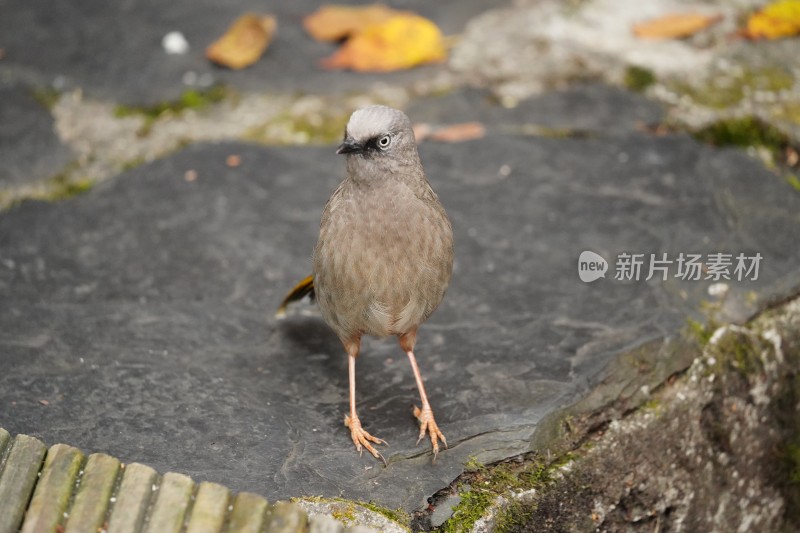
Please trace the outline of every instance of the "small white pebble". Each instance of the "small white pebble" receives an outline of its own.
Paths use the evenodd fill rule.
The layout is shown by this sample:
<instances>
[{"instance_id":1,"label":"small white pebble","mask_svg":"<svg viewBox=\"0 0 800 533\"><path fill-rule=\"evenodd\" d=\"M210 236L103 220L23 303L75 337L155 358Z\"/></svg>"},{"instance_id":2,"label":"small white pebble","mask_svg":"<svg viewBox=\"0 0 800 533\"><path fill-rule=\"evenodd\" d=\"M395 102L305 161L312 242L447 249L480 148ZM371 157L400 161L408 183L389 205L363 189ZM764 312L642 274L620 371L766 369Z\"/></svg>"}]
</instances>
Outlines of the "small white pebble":
<instances>
[{"instance_id":1,"label":"small white pebble","mask_svg":"<svg viewBox=\"0 0 800 533\"><path fill-rule=\"evenodd\" d=\"M62 75L58 75L53 79L52 84L53 88L57 91L61 92L65 89L68 83L67 77ZM78 93L76 91L76 96Z\"/></svg>"},{"instance_id":2,"label":"small white pebble","mask_svg":"<svg viewBox=\"0 0 800 533\"><path fill-rule=\"evenodd\" d=\"M498 173L499 176L505 177L509 176L511 172L511 168L508 164L504 164L499 168Z\"/></svg>"},{"instance_id":3,"label":"small white pebble","mask_svg":"<svg viewBox=\"0 0 800 533\"><path fill-rule=\"evenodd\" d=\"M178 31L172 31L163 36L161 44L164 50L167 54L176 55L181 55L186 54L189 50L189 44L184 35Z\"/></svg>"},{"instance_id":4,"label":"small white pebble","mask_svg":"<svg viewBox=\"0 0 800 533\"><path fill-rule=\"evenodd\" d=\"M712 284L708 287L707 291L710 296L717 297L723 297L727 293L729 289L729 284L722 282Z\"/></svg>"},{"instance_id":5,"label":"small white pebble","mask_svg":"<svg viewBox=\"0 0 800 533\"><path fill-rule=\"evenodd\" d=\"M115 503L117 498L112 496L109 501L112 503Z\"/></svg>"},{"instance_id":6,"label":"small white pebble","mask_svg":"<svg viewBox=\"0 0 800 533\"><path fill-rule=\"evenodd\" d=\"M682 393L678 392L680 393L677 393L677 397L680 401L684 401L686 398L686 396Z\"/></svg>"},{"instance_id":7,"label":"small white pebble","mask_svg":"<svg viewBox=\"0 0 800 533\"><path fill-rule=\"evenodd\" d=\"M198 75L193 71L188 71L183 74L182 79L183 84L188 86L192 86L196 84L198 79Z\"/></svg>"}]
</instances>

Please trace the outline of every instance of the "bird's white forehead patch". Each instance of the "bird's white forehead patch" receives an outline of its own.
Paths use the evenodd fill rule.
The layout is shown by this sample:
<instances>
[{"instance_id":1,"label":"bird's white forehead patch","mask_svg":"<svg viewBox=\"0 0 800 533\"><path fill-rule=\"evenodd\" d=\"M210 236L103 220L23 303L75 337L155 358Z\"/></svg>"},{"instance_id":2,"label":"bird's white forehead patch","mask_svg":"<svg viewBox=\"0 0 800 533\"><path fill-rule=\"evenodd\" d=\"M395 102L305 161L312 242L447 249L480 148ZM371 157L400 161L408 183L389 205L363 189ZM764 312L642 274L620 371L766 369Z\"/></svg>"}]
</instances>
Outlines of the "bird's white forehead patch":
<instances>
[{"instance_id":1,"label":"bird's white forehead patch","mask_svg":"<svg viewBox=\"0 0 800 533\"><path fill-rule=\"evenodd\" d=\"M401 111L385 106L376 105L363 108L356 111L352 114L348 122L346 130L348 135L356 140L363 141L393 130L402 129L410 127L410 122L407 116Z\"/></svg>"}]
</instances>

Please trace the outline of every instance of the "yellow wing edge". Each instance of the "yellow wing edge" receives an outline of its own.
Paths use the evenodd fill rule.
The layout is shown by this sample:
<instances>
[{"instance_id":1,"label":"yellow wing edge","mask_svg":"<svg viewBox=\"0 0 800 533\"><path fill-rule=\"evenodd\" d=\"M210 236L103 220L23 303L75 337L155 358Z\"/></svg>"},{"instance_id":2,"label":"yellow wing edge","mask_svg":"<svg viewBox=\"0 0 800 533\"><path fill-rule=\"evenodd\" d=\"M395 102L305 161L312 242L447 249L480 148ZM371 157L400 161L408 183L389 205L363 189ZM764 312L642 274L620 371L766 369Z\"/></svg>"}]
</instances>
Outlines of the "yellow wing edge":
<instances>
[{"instance_id":1,"label":"yellow wing edge","mask_svg":"<svg viewBox=\"0 0 800 533\"><path fill-rule=\"evenodd\" d=\"M274 316L279 319L285 318L288 306L297 301L301 300L308 295L313 301L314 295L313 275L309 275L301 281L289 292L281 303Z\"/></svg>"}]
</instances>

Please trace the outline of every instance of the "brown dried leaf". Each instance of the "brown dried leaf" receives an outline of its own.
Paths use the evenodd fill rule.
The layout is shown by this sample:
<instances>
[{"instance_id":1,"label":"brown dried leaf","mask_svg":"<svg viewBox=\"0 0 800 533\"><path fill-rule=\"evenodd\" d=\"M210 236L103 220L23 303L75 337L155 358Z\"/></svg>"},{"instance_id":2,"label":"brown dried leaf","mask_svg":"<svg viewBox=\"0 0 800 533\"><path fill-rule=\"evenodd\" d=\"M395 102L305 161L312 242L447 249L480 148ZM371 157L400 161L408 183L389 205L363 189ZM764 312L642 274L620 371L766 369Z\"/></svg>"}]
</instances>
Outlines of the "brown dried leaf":
<instances>
[{"instance_id":1,"label":"brown dried leaf","mask_svg":"<svg viewBox=\"0 0 800 533\"><path fill-rule=\"evenodd\" d=\"M479 122L466 122L443 127L435 130L430 134L429 139L442 142L460 142L482 138L485 136L486 131L484 125Z\"/></svg>"},{"instance_id":2,"label":"brown dried leaf","mask_svg":"<svg viewBox=\"0 0 800 533\"><path fill-rule=\"evenodd\" d=\"M256 63L267 48L274 34L277 24L275 17L270 15L262 16L251 13L247 13L238 18L219 39L210 45L206 50L206 57L216 64L236 70L242 69Z\"/></svg>"},{"instance_id":3,"label":"brown dried leaf","mask_svg":"<svg viewBox=\"0 0 800 533\"><path fill-rule=\"evenodd\" d=\"M426 123L414 123L412 126L416 142L418 143L428 138L433 130L430 124Z\"/></svg>"},{"instance_id":4,"label":"brown dried leaf","mask_svg":"<svg viewBox=\"0 0 800 533\"><path fill-rule=\"evenodd\" d=\"M369 25L383 22L400 12L392 9L382 4L374 4L365 6L328 5L322 7L310 15L306 16L303 20L303 25L307 32L315 39L321 41L338 41L358 32Z\"/></svg>"},{"instance_id":5,"label":"brown dried leaf","mask_svg":"<svg viewBox=\"0 0 800 533\"><path fill-rule=\"evenodd\" d=\"M436 127L428 123L416 123L412 126L415 136L415 138L418 143L428 139L441 142L459 142L481 138L485 136L485 128L481 122L468 122Z\"/></svg>"},{"instance_id":6,"label":"brown dried leaf","mask_svg":"<svg viewBox=\"0 0 800 533\"><path fill-rule=\"evenodd\" d=\"M241 165L241 157L237 154L231 154L226 157L226 165L230 168L235 168Z\"/></svg>"},{"instance_id":7,"label":"brown dried leaf","mask_svg":"<svg viewBox=\"0 0 800 533\"><path fill-rule=\"evenodd\" d=\"M697 13L679 13L675 14L671 14L638 23L633 26L633 32L638 38L645 39L672 39L689 37L720 21L722 17L719 15L709 15Z\"/></svg>"}]
</instances>

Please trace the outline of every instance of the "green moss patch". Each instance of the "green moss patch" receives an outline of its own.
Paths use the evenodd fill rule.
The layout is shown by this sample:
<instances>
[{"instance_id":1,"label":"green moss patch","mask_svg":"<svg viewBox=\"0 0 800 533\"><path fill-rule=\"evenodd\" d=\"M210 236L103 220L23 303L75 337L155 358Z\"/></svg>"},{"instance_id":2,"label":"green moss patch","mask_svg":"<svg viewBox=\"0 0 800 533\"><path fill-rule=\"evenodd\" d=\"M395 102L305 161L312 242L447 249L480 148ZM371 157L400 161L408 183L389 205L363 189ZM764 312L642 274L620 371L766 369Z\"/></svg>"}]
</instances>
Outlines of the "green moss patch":
<instances>
[{"instance_id":1,"label":"green moss patch","mask_svg":"<svg viewBox=\"0 0 800 533\"><path fill-rule=\"evenodd\" d=\"M171 113L178 114L190 109L201 109L225 99L230 93L229 89L224 86L220 85L204 90L200 90L190 89L181 94L177 100L161 102L151 106L132 106L118 105L115 109L115 116L121 118L132 116L143 116L149 119L154 120L164 114Z\"/></svg>"},{"instance_id":2,"label":"green moss patch","mask_svg":"<svg viewBox=\"0 0 800 533\"><path fill-rule=\"evenodd\" d=\"M497 498L511 491L522 491L542 488L553 480L555 471L565 464L573 460L573 454L566 454L556 461L548 463L536 455L532 455L518 462L504 462L489 466L481 465L475 458L470 458L465 466L469 472L463 476L457 488L461 500L454 510L452 517L439 530L448 533L457 533L471 530L475 522L485 515ZM497 515L497 531L503 532L509 524L517 523L527 515L527 511L521 506L511 503Z\"/></svg>"},{"instance_id":3,"label":"green moss patch","mask_svg":"<svg viewBox=\"0 0 800 533\"><path fill-rule=\"evenodd\" d=\"M698 140L718 146L754 147L763 147L778 155L790 145L790 140L788 136L776 128L754 117L743 117L718 121L702 129L695 131L694 135Z\"/></svg>"},{"instance_id":4,"label":"green moss patch","mask_svg":"<svg viewBox=\"0 0 800 533\"><path fill-rule=\"evenodd\" d=\"M386 508L372 502L357 502L358 505L379 514L396 523L406 526L410 523L411 518L406 512L401 509L396 509L394 510Z\"/></svg>"},{"instance_id":5,"label":"green moss patch","mask_svg":"<svg viewBox=\"0 0 800 533\"><path fill-rule=\"evenodd\" d=\"M91 189L94 184L89 178L71 178L63 174L57 176L50 181L50 189L45 199L54 201L67 199L86 192Z\"/></svg>"},{"instance_id":6,"label":"green moss patch","mask_svg":"<svg viewBox=\"0 0 800 533\"><path fill-rule=\"evenodd\" d=\"M761 68L751 69L746 68L714 71L700 81L693 81L677 80L668 84L669 88L679 94L688 96L695 104L717 109L722 109L734 106L747 99L757 92L778 93L792 88L794 84L794 79L791 73L787 69L774 66L769 66Z\"/></svg>"},{"instance_id":7,"label":"green moss patch","mask_svg":"<svg viewBox=\"0 0 800 533\"><path fill-rule=\"evenodd\" d=\"M411 517L403 509L389 509L373 502L368 502L348 500L343 498L330 498L315 496L307 496L302 498L295 498L291 501L306 501L323 504L329 507L331 516L346 525L351 525L355 523L359 520L359 514L363 514L363 509L376 513L401 526L407 528L411 521Z\"/></svg>"},{"instance_id":8,"label":"green moss patch","mask_svg":"<svg viewBox=\"0 0 800 533\"><path fill-rule=\"evenodd\" d=\"M341 140L350 114L336 113L325 115L313 120L305 116L294 116L288 113L272 120L268 123L254 128L244 134L244 139L266 144L332 144Z\"/></svg>"},{"instance_id":9,"label":"green moss patch","mask_svg":"<svg viewBox=\"0 0 800 533\"><path fill-rule=\"evenodd\" d=\"M624 75L623 83L627 89L637 92L643 92L657 81L654 74L651 70L637 66L627 66Z\"/></svg>"},{"instance_id":10,"label":"green moss patch","mask_svg":"<svg viewBox=\"0 0 800 533\"><path fill-rule=\"evenodd\" d=\"M61 95L59 92L51 88L38 88L33 91L33 98L44 107L49 110L53 108L58 101Z\"/></svg>"}]
</instances>

